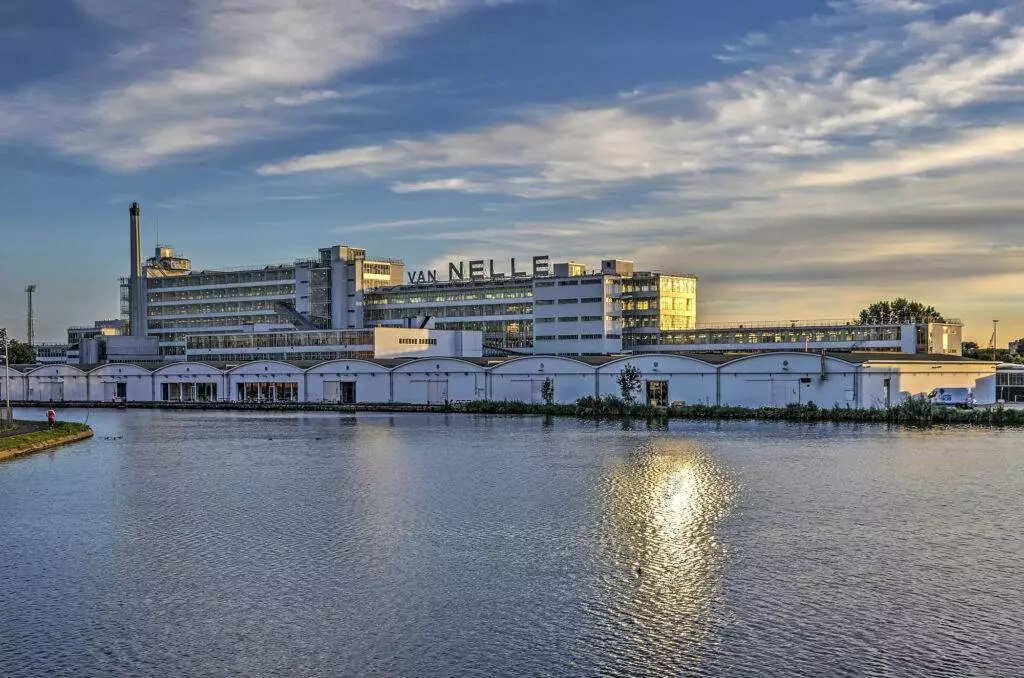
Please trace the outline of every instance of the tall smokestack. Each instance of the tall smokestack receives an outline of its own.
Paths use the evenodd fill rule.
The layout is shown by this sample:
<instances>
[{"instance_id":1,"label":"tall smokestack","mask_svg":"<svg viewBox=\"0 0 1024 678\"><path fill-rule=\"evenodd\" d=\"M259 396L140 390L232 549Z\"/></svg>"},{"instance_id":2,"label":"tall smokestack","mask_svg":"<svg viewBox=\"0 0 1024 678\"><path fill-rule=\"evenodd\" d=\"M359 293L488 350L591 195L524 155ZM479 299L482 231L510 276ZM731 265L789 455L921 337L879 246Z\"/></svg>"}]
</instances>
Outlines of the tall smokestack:
<instances>
[{"instance_id":1,"label":"tall smokestack","mask_svg":"<svg viewBox=\"0 0 1024 678\"><path fill-rule=\"evenodd\" d=\"M129 209L130 217L130 329L131 337L144 337L147 333L145 287L145 279L143 275L142 266L140 207L137 202L133 202Z\"/></svg>"}]
</instances>

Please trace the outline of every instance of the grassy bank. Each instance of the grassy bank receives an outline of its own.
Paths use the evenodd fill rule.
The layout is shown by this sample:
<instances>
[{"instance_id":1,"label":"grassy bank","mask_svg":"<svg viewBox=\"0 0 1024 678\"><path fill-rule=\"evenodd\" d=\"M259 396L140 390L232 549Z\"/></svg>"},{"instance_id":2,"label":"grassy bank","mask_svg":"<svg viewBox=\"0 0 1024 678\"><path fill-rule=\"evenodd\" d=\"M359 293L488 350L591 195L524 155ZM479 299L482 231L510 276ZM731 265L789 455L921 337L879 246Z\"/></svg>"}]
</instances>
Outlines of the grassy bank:
<instances>
[{"instance_id":1,"label":"grassy bank","mask_svg":"<svg viewBox=\"0 0 1024 678\"><path fill-rule=\"evenodd\" d=\"M85 439L92 436L92 429L84 424L68 422L59 422L54 427L41 430L36 430L18 435L0 437L0 461L36 452L72 442Z\"/></svg>"},{"instance_id":2,"label":"grassy bank","mask_svg":"<svg viewBox=\"0 0 1024 678\"><path fill-rule=\"evenodd\" d=\"M586 419L615 419L628 418L652 420L679 419L706 420L750 420L812 423L816 422L897 424L919 426L943 425L1002 426L1024 426L1024 409L1008 409L1001 406L962 410L933 405L919 397L890 408L857 409L847 408L821 408L812 403L782 407L749 408L728 406L696 405L661 408L627 402L612 395L601 398L585 397L572 404L544 404L509 401L474 401L432 405L392 403L368 404L306 403L247 403L225 402L201 403L141 402L121 404L101 403L60 403L61 407L137 409L219 410L296 412L463 413L474 414L559 416ZM40 407L39 403L23 403L27 407Z\"/></svg>"},{"instance_id":3,"label":"grassy bank","mask_svg":"<svg viewBox=\"0 0 1024 678\"><path fill-rule=\"evenodd\" d=\"M641 419L749 420L794 422L879 423L925 426L944 424L986 426L1024 426L1024 410L999 407L962 410L934 405L922 399L912 399L894 407L869 409L821 408L812 403L782 407L747 408L727 406L695 405L661 408L638 404L631 404L614 397L596 398L586 397L573 404L537 404L517 402L472 402L451 406L453 411L482 414L569 416L586 419L613 419L625 417Z\"/></svg>"}]
</instances>

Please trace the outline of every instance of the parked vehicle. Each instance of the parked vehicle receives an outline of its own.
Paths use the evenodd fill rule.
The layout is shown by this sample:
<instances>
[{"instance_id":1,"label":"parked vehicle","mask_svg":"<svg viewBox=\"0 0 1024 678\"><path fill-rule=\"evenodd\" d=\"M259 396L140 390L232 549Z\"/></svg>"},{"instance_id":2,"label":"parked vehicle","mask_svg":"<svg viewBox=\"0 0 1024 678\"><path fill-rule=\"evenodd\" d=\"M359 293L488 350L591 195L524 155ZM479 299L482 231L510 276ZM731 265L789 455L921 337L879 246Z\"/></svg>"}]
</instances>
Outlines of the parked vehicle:
<instances>
[{"instance_id":1,"label":"parked vehicle","mask_svg":"<svg viewBox=\"0 0 1024 678\"><path fill-rule=\"evenodd\" d=\"M968 388L939 388L932 391L928 394L928 400L932 403L962 409L969 409L975 407L975 401L972 389Z\"/></svg>"}]
</instances>

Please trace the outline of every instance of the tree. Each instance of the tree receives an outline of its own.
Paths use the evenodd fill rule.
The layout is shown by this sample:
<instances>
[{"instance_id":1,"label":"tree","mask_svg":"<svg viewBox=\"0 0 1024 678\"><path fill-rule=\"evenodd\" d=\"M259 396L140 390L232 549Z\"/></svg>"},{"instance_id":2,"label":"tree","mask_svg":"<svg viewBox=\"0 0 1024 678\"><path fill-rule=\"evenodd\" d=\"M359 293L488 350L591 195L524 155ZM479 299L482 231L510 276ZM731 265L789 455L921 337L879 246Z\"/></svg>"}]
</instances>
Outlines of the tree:
<instances>
[{"instance_id":1,"label":"tree","mask_svg":"<svg viewBox=\"0 0 1024 678\"><path fill-rule=\"evenodd\" d=\"M978 353L979 349L979 345L975 342L969 341L965 341L961 343L961 352L963 356L970 357L975 357Z\"/></svg>"},{"instance_id":2,"label":"tree","mask_svg":"<svg viewBox=\"0 0 1024 678\"><path fill-rule=\"evenodd\" d=\"M11 340L8 349L9 363L13 365L18 364L33 364L37 361L34 349L26 343L22 343L15 340ZM0 342L0 357L2 357L2 342Z\"/></svg>"},{"instance_id":3,"label":"tree","mask_svg":"<svg viewBox=\"0 0 1024 678\"><path fill-rule=\"evenodd\" d=\"M635 394L640 390L641 382L641 375L639 369L630 364L626 364L622 369L616 379L617 383L620 387L621 397L627 402L631 404L635 403Z\"/></svg>"},{"instance_id":4,"label":"tree","mask_svg":"<svg viewBox=\"0 0 1024 678\"><path fill-rule=\"evenodd\" d=\"M547 377L542 384L541 391L542 398L546 406L550 406L554 404L555 395L555 391L553 379L551 377Z\"/></svg>"},{"instance_id":5,"label":"tree","mask_svg":"<svg viewBox=\"0 0 1024 678\"><path fill-rule=\"evenodd\" d=\"M901 297L890 301L884 300L873 303L859 313L859 321L864 324L903 324L937 322L945 322L941 314L933 306L926 306L919 302L910 300Z\"/></svg>"}]
</instances>

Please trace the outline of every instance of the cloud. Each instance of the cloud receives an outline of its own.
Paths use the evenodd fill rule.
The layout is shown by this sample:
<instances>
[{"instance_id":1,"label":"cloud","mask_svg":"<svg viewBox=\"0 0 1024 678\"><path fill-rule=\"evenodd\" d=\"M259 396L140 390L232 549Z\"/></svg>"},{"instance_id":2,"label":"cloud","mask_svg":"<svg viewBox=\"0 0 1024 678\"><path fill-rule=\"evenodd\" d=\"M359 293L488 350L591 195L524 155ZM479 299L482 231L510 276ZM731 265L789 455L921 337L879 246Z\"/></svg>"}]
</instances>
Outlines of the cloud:
<instances>
[{"instance_id":1,"label":"cloud","mask_svg":"<svg viewBox=\"0 0 1024 678\"><path fill-rule=\"evenodd\" d=\"M918 14L931 11L944 4L948 4L948 0L944 2L939 0L932 1L918 0L837 0L828 4L839 11L852 11L876 14Z\"/></svg>"},{"instance_id":2,"label":"cloud","mask_svg":"<svg viewBox=\"0 0 1024 678\"><path fill-rule=\"evenodd\" d=\"M426 218L406 219L364 223L343 226L333 229L333 233L346 234L385 230L399 229L403 228L456 223L468 220L460 217L430 217Z\"/></svg>"},{"instance_id":3,"label":"cloud","mask_svg":"<svg viewBox=\"0 0 1024 678\"><path fill-rule=\"evenodd\" d=\"M960 135L953 141L939 145L918 147L893 153L888 156L865 161L845 161L832 168L821 169L797 177L792 185L799 187L846 185L954 168L964 168L987 162L1000 161L1018 162L1024 149L1024 127L976 130Z\"/></svg>"},{"instance_id":4,"label":"cloud","mask_svg":"<svg viewBox=\"0 0 1024 678\"><path fill-rule=\"evenodd\" d=\"M314 90L300 93L294 96L278 96L273 98L273 103L284 106L303 106L312 103L342 99L343 95L339 92L332 90Z\"/></svg>"},{"instance_id":5,"label":"cloud","mask_svg":"<svg viewBox=\"0 0 1024 678\"><path fill-rule=\"evenodd\" d=\"M873 25L861 34L843 34L813 46L778 48L771 65L751 69L729 78L686 89L648 93L642 88L614 96L614 104L581 108L549 108L528 112L514 122L460 132L403 138L297 156L261 166L257 171L266 176L332 171L388 179L394 192L452 191L470 194L497 193L529 198L593 197L614 186L714 174L725 183L747 175L778 186L807 185L807 177L826 175L847 161L878 177L906 175L914 160L948 168L977 163L980 151L992 159L999 149L982 150L982 136L962 133L976 107L1017 99L1024 74L1024 33L1020 13L1004 10L990 13L972 12L941 22L916 20L890 27ZM907 13L925 10L918 3L859 3L853 9L870 15L886 7ZM759 49L777 41L759 35L746 41ZM945 147L940 158L934 148L936 133Z\"/></svg>"},{"instance_id":6,"label":"cloud","mask_svg":"<svg viewBox=\"0 0 1024 678\"><path fill-rule=\"evenodd\" d=\"M129 42L91 71L105 81L97 87L97 81L29 86L0 99L0 120L12 138L37 138L67 155L81 157L113 170L132 171L200 150L231 145L296 130L302 122L276 116L251 101L267 98L280 108L301 108L346 97L345 90L321 88L386 55L388 48L397 40L427 29L434 22L475 6L470 0L197 0L186 5L130 0L77 0L79 8L95 21L119 27ZM146 42L131 43L137 28L163 26L163 37L146 30ZM143 56L144 63L125 69Z\"/></svg>"}]
</instances>

